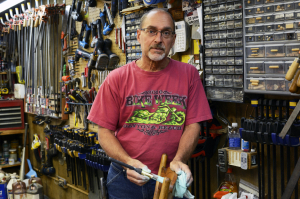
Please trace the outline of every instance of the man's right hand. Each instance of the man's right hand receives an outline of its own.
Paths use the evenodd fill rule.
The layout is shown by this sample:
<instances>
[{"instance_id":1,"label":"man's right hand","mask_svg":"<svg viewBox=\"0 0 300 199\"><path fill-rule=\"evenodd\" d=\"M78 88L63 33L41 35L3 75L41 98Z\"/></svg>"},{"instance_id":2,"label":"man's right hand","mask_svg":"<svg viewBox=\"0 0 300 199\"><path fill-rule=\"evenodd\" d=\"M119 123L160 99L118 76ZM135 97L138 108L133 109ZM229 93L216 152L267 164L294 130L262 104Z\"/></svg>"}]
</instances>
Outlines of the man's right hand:
<instances>
[{"instance_id":1,"label":"man's right hand","mask_svg":"<svg viewBox=\"0 0 300 199\"><path fill-rule=\"evenodd\" d=\"M140 186L144 185L146 183L150 180L150 178L145 176L141 175L135 171L127 168L127 170L126 171L128 180ZM143 164L143 163L138 160L134 159L132 159L126 163L136 168L143 168L147 166Z\"/></svg>"}]
</instances>

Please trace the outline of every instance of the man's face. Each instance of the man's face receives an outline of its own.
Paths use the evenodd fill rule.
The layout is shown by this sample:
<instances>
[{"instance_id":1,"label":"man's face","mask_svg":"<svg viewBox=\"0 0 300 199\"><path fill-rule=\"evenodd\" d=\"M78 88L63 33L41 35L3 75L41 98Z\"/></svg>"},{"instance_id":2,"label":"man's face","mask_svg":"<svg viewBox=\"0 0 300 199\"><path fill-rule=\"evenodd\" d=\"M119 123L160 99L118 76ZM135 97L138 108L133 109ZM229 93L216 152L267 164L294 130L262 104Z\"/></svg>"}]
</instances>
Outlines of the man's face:
<instances>
[{"instance_id":1,"label":"man's face","mask_svg":"<svg viewBox=\"0 0 300 199\"><path fill-rule=\"evenodd\" d=\"M137 39L141 45L141 48L143 56L146 56L153 61L160 61L166 57L169 53L170 50L174 44L175 43L176 35L173 35L169 38L164 38L159 31L157 35L151 36L144 31L140 30L137 30ZM143 28L147 28L149 31L149 29L162 31L166 30L170 31L174 31L173 22L169 15L163 12L153 12L148 14L147 18L144 20L142 29Z\"/></svg>"}]
</instances>

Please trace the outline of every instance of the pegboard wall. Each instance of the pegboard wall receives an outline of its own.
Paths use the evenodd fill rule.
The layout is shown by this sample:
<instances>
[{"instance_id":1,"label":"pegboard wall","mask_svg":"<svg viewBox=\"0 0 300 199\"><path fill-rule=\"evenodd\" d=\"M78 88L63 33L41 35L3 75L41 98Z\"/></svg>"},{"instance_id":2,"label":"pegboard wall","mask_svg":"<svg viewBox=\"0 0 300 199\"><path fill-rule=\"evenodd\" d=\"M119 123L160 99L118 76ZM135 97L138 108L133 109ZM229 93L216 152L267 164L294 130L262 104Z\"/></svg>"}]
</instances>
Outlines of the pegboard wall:
<instances>
[{"instance_id":1,"label":"pegboard wall","mask_svg":"<svg viewBox=\"0 0 300 199\"><path fill-rule=\"evenodd\" d=\"M100 18L99 13L100 15L100 8L103 12L104 7L104 3L107 3L109 7L111 5L111 1L97 1L97 6L95 7L89 7L89 11L87 16L84 16L84 20L86 20L88 24ZM115 29L107 36L102 35L104 40L108 38L112 41L112 49L111 47L112 52L118 55L120 59L119 66L125 65L126 63L126 56L115 42ZM82 82L81 75L81 73L83 73L88 61L81 59L76 63L75 67L77 71L75 77L73 78L80 78ZM70 125L71 127L82 128L84 127L83 121L75 126L75 114L73 111L73 113L69 115L69 119ZM99 78L98 74L99 75L97 70L92 70L91 75L95 74L95 80L92 84L92 87L96 87L95 88L98 93L98 89L100 85ZM122 17L120 17L118 13L117 14L114 20L115 27L114 28L116 28L121 27L122 21ZM99 130L98 129L97 125L89 124L88 128L90 132L91 131L97 132ZM76 29L78 34L80 34L82 22L76 22ZM79 88L82 90L89 90L88 87L82 87L82 83L81 81ZM73 45L78 47L78 41L76 37L73 41L74 41ZM80 110L81 117L83 120L84 108L85 107L81 107L81 112ZM65 5L70 5L72 4L72 0L67 0ZM94 49L89 47L88 49L83 49L89 52L93 52ZM74 47L70 53L68 54L74 54L77 48ZM90 43L92 40L92 33L89 40Z\"/></svg>"}]
</instances>

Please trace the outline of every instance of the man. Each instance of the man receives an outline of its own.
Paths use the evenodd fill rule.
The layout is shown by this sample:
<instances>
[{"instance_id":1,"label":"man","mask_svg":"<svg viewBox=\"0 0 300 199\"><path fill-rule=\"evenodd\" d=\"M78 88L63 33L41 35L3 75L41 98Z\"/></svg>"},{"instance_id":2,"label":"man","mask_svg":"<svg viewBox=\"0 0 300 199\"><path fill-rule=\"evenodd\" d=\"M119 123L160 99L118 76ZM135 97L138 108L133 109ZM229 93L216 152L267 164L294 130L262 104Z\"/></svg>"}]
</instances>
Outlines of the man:
<instances>
[{"instance_id":1,"label":"man","mask_svg":"<svg viewBox=\"0 0 300 199\"><path fill-rule=\"evenodd\" d=\"M174 172L184 171L187 176L187 185L190 185L193 180L190 169L186 164L192 153L197 143L200 129L198 122L211 119L211 114L201 81L198 72L195 67L168 58L167 56L176 39L174 21L169 13L161 9L154 9L142 16L140 28L137 32L137 39L141 45L142 53L142 58L112 71L101 86L95 101L90 112L88 119L99 125L98 138L101 146L109 156L138 168L150 169L153 173L157 174L162 153L168 154L168 164ZM107 186L110 199L152 199L155 187L155 181L141 175L134 171L123 168L116 164L112 163L107 178Z\"/></svg>"}]
</instances>

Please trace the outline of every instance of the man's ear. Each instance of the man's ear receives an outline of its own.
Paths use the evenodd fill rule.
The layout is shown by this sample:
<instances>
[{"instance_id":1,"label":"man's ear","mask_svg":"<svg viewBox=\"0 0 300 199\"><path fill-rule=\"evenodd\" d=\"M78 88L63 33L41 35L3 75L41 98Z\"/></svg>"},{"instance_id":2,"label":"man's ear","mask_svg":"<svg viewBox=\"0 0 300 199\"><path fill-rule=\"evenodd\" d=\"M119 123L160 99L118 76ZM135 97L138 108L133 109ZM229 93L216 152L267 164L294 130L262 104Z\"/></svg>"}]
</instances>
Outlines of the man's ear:
<instances>
[{"instance_id":1,"label":"man's ear","mask_svg":"<svg viewBox=\"0 0 300 199\"><path fill-rule=\"evenodd\" d=\"M172 48L174 46L176 38L176 34L175 33L173 39L172 44Z\"/></svg>"},{"instance_id":2,"label":"man's ear","mask_svg":"<svg viewBox=\"0 0 300 199\"><path fill-rule=\"evenodd\" d=\"M141 30L139 29L137 29L137 41L141 44L140 40L141 34Z\"/></svg>"}]
</instances>

